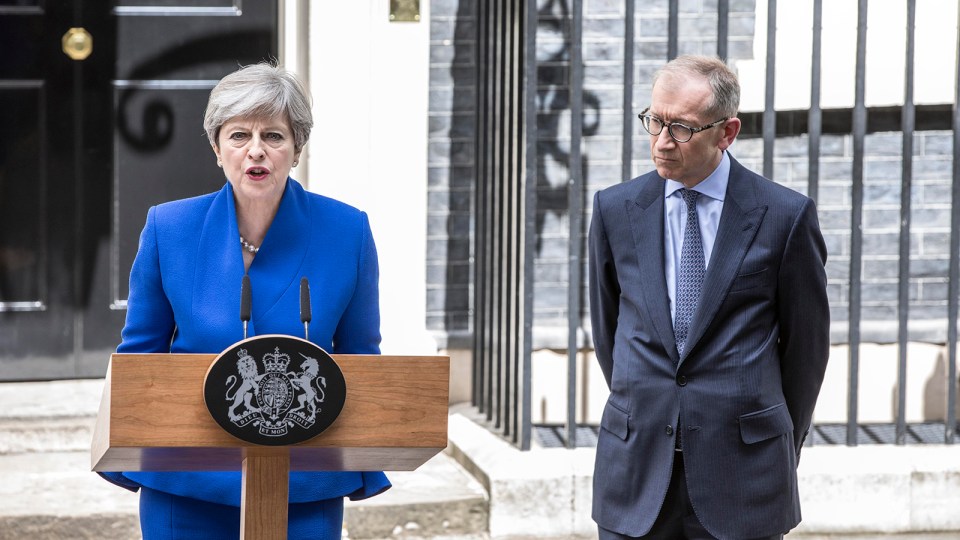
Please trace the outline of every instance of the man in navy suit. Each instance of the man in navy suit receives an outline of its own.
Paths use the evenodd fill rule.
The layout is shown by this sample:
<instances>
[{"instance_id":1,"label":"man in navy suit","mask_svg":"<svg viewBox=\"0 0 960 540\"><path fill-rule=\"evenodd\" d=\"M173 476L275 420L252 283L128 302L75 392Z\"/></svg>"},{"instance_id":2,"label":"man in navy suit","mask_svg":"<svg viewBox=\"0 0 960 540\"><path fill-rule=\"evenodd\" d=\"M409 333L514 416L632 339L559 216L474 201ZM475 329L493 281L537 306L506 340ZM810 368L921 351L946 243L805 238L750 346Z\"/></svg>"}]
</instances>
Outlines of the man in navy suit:
<instances>
[{"instance_id":1,"label":"man in navy suit","mask_svg":"<svg viewBox=\"0 0 960 540\"><path fill-rule=\"evenodd\" d=\"M812 200L745 169L728 152L739 132L739 84L734 73L717 58L686 56L671 61L655 75L650 106L639 115L649 135L655 171L596 193L589 239L589 278L592 328L597 358L611 393L602 414L595 468L593 518L598 523L600 539L778 539L801 521L796 469L825 371L829 347L829 318L825 271L826 251Z\"/></svg>"}]
</instances>

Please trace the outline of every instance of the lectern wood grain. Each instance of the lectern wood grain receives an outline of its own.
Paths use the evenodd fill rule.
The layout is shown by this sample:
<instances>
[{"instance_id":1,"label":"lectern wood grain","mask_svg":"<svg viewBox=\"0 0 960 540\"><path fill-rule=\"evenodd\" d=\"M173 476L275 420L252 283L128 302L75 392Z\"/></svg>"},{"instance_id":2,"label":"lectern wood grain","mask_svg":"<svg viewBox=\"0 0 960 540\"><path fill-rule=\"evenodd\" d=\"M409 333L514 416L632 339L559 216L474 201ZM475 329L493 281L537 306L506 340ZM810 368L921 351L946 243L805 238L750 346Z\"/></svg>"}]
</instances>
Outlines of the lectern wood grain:
<instances>
[{"instance_id":1,"label":"lectern wood grain","mask_svg":"<svg viewBox=\"0 0 960 540\"><path fill-rule=\"evenodd\" d=\"M289 472L290 462L288 455L262 455L253 451L248 453L242 464L243 485L241 503L241 540L287 540Z\"/></svg>"},{"instance_id":2,"label":"lectern wood grain","mask_svg":"<svg viewBox=\"0 0 960 540\"><path fill-rule=\"evenodd\" d=\"M206 371L216 355L180 354L113 354L111 360L92 447L92 468L97 471L240 470L246 448L258 448L261 455L270 455L271 449L236 439L221 429L209 414L203 401L203 381ZM275 456L288 452L291 470L412 470L446 447L449 376L449 358L440 356L409 356L333 355L346 380L347 396L343 411L331 427L315 438L293 446L276 448Z\"/></svg>"}]
</instances>

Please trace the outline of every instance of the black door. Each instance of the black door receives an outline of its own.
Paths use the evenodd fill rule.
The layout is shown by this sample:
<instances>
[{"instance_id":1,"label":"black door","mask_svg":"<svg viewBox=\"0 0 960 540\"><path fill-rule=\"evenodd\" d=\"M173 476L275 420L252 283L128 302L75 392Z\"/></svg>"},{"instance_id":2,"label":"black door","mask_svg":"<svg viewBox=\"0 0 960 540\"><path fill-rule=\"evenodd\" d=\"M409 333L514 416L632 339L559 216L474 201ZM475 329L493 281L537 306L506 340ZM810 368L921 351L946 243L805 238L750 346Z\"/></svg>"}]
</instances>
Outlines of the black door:
<instances>
[{"instance_id":1,"label":"black door","mask_svg":"<svg viewBox=\"0 0 960 540\"><path fill-rule=\"evenodd\" d=\"M245 1L215 0L202 1L0 0L0 380L102 377L123 325L129 273L148 206L164 201L214 191L225 182L201 127L208 92L218 79L240 66L277 57L277 1Z\"/></svg>"}]
</instances>

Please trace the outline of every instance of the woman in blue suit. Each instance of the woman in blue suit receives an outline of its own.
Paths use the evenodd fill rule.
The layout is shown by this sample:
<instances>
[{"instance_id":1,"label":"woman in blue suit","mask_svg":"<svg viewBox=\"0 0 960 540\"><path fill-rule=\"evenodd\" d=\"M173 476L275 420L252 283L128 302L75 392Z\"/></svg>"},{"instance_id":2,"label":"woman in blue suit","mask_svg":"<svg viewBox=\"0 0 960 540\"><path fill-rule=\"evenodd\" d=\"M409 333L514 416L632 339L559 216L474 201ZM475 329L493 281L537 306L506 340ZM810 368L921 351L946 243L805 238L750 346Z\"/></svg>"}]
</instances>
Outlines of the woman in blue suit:
<instances>
[{"instance_id":1,"label":"woman in blue suit","mask_svg":"<svg viewBox=\"0 0 960 540\"><path fill-rule=\"evenodd\" d=\"M366 214L345 204L306 191L287 174L296 165L313 125L309 98L301 83L292 74L266 63L244 67L222 79L211 92L203 124L227 183L217 192L150 208L130 277L127 317L118 353L218 353L244 338L239 316L239 290L243 274L250 274L253 310L247 333L299 335L304 330L299 318L299 283L304 276L314 285L313 314L309 335L312 342L332 353L378 354L380 344L377 254ZM239 472L104 473L109 480L140 493L140 519L144 539L234 539L239 538L241 477ZM288 539L340 539L344 496L360 499L376 495L391 486L383 473L355 472L322 473L293 472L290 477Z\"/></svg>"}]
</instances>

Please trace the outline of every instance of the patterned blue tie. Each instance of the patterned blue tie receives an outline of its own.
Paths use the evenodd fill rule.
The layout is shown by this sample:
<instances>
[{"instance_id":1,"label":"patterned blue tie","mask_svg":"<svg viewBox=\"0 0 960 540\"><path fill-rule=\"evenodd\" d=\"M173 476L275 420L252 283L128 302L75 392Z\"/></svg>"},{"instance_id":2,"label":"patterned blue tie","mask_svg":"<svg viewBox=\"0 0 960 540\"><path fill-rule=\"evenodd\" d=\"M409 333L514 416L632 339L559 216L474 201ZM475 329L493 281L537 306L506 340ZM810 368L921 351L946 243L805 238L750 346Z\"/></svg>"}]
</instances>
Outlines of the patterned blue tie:
<instances>
[{"instance_id":1,"label":"patterned blue tie","mask_svg":"<svg viewBox=\"0 0 960 540\"><path fill-rule=\"evenodd\" d=\"M677 348L680 356L683 356L690 326L700 297L705 274L705 261L696 206L698 192L681 188L680 192L687 206L686 223L676 284L676 298L674 328Z\"/></svg>"}]
</instances>

